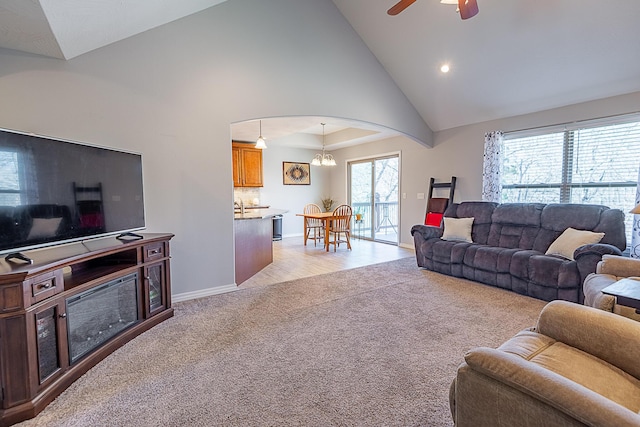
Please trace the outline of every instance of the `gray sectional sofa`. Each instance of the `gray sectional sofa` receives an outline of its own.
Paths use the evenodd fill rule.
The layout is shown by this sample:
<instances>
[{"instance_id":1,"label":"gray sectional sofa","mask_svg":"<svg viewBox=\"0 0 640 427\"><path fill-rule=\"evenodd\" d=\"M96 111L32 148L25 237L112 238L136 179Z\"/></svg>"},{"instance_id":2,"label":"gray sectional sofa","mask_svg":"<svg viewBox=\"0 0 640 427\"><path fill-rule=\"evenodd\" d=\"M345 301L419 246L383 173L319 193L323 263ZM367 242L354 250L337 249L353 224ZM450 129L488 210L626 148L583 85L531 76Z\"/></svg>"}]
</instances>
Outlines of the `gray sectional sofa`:
<instances>
[{"instance_id":1,"label":"gray sectional sofa","mask_svg":"<svg viewBox=\"0 0 640 427\"><path fill-rule=\"evenodd\" d=\"M444 215L445 227L449 218L473 218L471 229L471 242L458 239L448 240L443 239L444 227L417 225L412 227L418 267L499 287L547 301L559 299L583 303L582 284L585 277L596 270L596 266L604 254L621 255L626 246L624 215L622 211L598 205L521 203L517 204L499 204L488 202L463 202L449 206ZM571 254L564 256L546 253L554 241L569 228L594 232L602 236L599 242L580 246Z\"/></svg>"}]
</instances>

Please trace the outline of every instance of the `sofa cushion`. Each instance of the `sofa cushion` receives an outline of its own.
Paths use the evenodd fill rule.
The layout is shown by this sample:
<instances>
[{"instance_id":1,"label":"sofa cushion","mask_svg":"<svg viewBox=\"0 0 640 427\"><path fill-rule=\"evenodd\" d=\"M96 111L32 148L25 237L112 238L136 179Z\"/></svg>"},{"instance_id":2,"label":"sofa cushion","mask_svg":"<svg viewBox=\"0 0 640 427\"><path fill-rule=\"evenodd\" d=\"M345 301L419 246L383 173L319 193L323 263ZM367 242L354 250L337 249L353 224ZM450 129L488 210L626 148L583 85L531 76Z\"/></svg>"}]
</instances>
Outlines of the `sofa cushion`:
<instances>
[{"instance_id":1,"label":"sofa cushion","mask_svg":"<svg viewBox=\"0 0 640 427\"><path fill-rule=\"evenodd\" d=\"M433 261L441 263L461 264L467 247L471 245L471 243L458 241L435 240L435 239L425 243L428 248L428 253L430 253L430 257Z\"/></svg>"},{"instance_id":2,"label":"sofa cushion","mask_svg":"<svg viewBox=\"0 0 640 427\"><path fill-rule=\"evenodd\" d=\"M581 286L581 281L580 274L578 270L576 262L558 257L543 255L532 255L529 260L529 280L533 283L544 286L556 288L573 288Z\"/></svg>"},{"instance_id":3,"label":"sofa cushion","mask_svg":"<svg viewBox=\"0 0 640 427\"><path fill-rule=\"evenodd\" d=\"M492 216L492 222L487 243L492 246L496 246L509 248L532 249L535 239L540 228L541 215L544 204L532 203L512 203L510 204L503 204L496 207Z\"/></svg>"},{"instance_id":4,"label":"sofa cushion","mask_svg":"<svg viewBox=\"0 0 640 427\"><path fill-rule=\"evenodd\" d=\"M529 262L530 258L535 255L541 255L541 253L536 251L530 250L519 250L514 253L512 257L509 271L514 277L528 281L529 277L529 269L530 271Z\"/></svg>"},{"instance_id":5,"label":"sofa cushion","mask_svg":"<svg viewBox=\"0 0 640 427\"><path fill-rule=\"evenodd\" d=\"M542 209L541 220L541 226L546 229L553 230L561 232L570 227L586 230L593 230L598 226L601 216L604 211L609 210L609 208L601 205L577 204L570 205L562 204L548 204Z\"/></svg>"},{"instance_id":6,"label":"sofa cushion","mask_svg":"<svg viewBox=\"0 0 640 427\"><path fill-rule=\"evenodd\" d=\"M550 245L545 254L550 255L557 255L572 260L574 259L574 253L577 248L584 245L597 243L601 241L604 236L604 233L597 233L585 230L579 230L569 227Z\"/></svg>"},{"instance_id":7,"label":"sofa cushion","mask_svg":"<svg viewBox=\"0 0 640 427\"><path fill-rule=\"evenodd\" d=\"M471 232L474 219L473 217L467 218L458 218L444 217L444 229L442 237L443 240L452 240L468 242L472 242Z\"/></svg>"},{"instance_id":8,"label":"sofa cushion","mask_svg":"<svg viewBox=\"0 0 640 427\"><path fill-rule=\"evenodd\" d=\"M468 266L478 269L500 273L509 273L512 258L514 253L518 251L518 249L514 249L497 247L480 245L470 245L467 249L464 255L464 259L463 263Z\"/></svg>"},{"instance_id":9,"label":"sofa cushion","mask_svg":"<svg viewBox=\"0 0 640 427\"><path fill-rule=\"evenodd\" d=\"M612 210L606 207L598 205L576 204L571 205L559 204L547 204L543 209L541 215L541 228L534 242L533 249L544 253L552 243L556 239L569 227L582 230L590 230L598 232L605 230L597 229L603 212Z\"/></svg>"}]
</instances>

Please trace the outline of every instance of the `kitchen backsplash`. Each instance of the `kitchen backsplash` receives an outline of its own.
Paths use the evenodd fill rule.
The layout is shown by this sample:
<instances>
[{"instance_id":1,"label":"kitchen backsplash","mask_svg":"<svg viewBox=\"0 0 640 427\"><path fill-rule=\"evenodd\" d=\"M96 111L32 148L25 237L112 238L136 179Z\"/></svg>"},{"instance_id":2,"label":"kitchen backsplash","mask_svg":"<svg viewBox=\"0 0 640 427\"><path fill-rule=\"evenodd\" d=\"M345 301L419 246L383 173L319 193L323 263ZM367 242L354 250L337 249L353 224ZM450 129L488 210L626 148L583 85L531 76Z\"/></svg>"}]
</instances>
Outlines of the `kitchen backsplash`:
<instances>
[{"instance_id":1,"label":"kitchen backsplash","mask_svg":"<svg viewBox=\"0 0 640 427\"><path fill-rule=\"evenodd\" d=\"M234 201L238 203L241 199L245 206L245 207L261 205L260 188L242 187L240 188L234 188Z\"/></svg>"}]
</instances>

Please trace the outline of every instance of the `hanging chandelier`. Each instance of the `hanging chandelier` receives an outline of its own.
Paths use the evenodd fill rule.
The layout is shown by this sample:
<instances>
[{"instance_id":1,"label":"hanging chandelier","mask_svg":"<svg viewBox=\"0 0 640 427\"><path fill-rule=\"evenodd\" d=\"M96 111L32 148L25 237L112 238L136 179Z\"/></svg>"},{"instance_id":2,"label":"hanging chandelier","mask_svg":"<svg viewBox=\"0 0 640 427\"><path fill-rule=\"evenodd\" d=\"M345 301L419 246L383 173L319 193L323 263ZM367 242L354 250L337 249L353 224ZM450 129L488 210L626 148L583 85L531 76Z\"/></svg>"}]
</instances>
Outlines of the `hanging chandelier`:
<instances>
[{"instance_id":1,"label":"hanging chandelier","mask_svg":"<svg viewBox=\"0 0 640 427\"><path fill-rule=\"evenodd\" d=\"M267 147L265 140L262 136L261 131L261 119L260 121L260 131L259 136L256 142L255 148L262 149L266 149Z\"/></svg>"},{"instance_id":2,"label":"hanging chandelier","mask_svg":"<svg viewBox=\"0 0 640 427\"><path fill-rule=\"evenodd\" d=\"M312 165L317 166L336 166L336 162L332 155L325 152L325 123L321 123L323 129L322 140L322 153L317 153L311 163Z\"/></svg>"}]
</instances>

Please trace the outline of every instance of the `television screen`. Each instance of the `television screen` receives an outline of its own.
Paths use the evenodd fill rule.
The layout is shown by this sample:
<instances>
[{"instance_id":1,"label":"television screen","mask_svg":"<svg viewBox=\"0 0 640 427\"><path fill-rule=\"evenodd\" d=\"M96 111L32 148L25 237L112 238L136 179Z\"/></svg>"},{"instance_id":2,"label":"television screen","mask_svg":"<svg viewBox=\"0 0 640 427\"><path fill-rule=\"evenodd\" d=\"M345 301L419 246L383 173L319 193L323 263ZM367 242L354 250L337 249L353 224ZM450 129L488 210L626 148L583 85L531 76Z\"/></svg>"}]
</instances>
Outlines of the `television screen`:
<instances>
[{"instance_id":1,"label":"television screen","mask_svg":"<svg viewBox=\"0 0 640 427\"><path fill-rule=\"evenodd\" d=\"M142 168L141 155L0 129L0 253L11 252L64 242L142 229L145 225Z\"/></svg>"}]
</instances>

